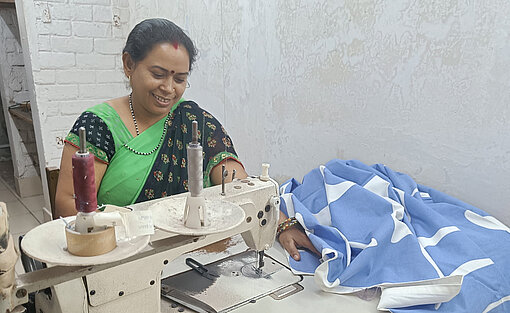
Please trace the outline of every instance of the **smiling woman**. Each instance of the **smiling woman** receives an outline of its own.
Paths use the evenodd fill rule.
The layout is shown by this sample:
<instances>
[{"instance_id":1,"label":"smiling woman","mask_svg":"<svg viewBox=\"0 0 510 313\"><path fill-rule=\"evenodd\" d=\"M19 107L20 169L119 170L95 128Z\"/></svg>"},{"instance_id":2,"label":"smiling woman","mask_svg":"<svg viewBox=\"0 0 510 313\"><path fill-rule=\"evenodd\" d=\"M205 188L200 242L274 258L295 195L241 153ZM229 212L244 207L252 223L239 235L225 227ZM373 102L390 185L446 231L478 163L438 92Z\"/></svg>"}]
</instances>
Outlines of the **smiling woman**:
<instances>
[{"instance_id":1,"label":"smiling woman","mask_svg":"<svg viewBox=\"0 0 510 313\"><path fill-rule=\"evenodd\" d=\"M196 120L199 125L199 138L204 148L204 187L221 182L221 163L226 163L228 171L235 169L239 178L247 176L230 139L223 127L211 114L201 108L195 102L182 99L196 54L193 42L177 25L165 19L147 19L136 25L129 35L122 56L124 71L132 89L130 95L106 101L87 110L78 118L67 137L63 152L55 202L57 216L76 215L71 157L79 150L79 128L84 127L86 131L88 151L94 155L95 182L98 204L112 204L122 206L188 191L186 144L191 141L191 123Z\"/></svg>"}]
</instances>

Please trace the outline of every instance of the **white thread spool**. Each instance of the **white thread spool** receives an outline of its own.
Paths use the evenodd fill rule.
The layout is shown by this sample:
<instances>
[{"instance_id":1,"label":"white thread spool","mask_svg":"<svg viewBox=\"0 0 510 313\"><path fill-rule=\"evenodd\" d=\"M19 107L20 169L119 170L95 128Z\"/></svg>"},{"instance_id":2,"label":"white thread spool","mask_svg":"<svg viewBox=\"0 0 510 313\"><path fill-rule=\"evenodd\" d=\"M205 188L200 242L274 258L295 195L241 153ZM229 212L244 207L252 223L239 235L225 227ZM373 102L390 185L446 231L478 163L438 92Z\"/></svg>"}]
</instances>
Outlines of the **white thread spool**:
<instances>
[{"instance_id":1,"label":"white thread spool","mask_svg":"<svg viewBox=\"0 0 510 313\"><path fill-rule=\"evenodd\" d=\"M260 176L260 180L264 181L268 181L270 178L268 172L270 166L271 165L267 163L263 163L262 166L262 172Z\"/></svg>"}]
</instances>

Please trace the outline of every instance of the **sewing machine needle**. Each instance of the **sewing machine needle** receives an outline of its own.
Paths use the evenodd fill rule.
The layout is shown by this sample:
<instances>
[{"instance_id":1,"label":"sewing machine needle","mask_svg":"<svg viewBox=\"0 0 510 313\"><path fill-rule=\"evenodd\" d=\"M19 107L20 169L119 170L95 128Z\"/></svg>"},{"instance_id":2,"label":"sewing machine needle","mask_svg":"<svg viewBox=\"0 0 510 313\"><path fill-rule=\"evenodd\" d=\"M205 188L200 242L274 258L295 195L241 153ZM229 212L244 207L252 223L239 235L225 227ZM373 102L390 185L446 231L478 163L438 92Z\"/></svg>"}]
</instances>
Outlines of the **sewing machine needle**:
<instances>
[{"instance_id":1,"label":"sewing machine needle","mask_svg":"<svg viewBox=\"0 0 510 313\"><path fill-rule=\"evenodd\" d=\"M257 270L260 274L262 272L262 268L264 265L263 256L264 258L264 251L262 250L263 251L258 251L257 254L258 259L257 260Z\"/></svg>"}]
</instances>

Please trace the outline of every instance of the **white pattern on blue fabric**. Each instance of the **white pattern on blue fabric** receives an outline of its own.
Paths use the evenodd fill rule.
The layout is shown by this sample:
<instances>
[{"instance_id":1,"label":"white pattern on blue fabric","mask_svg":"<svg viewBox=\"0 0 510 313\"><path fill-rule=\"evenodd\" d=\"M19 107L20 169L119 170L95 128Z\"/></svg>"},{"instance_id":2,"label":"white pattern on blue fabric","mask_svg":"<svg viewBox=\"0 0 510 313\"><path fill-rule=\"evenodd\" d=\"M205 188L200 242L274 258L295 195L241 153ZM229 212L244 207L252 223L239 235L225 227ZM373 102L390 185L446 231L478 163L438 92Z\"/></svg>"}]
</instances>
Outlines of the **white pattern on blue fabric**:
<instances>
[{"instance_id":1,"label":"white pattern on blue fabric","mask_svg":"<svg viewBox=\"0 0 510 313\"><path fill-rule=\"evenodd\" d=\"M460 231L457 227L453 226L448 226L450 227L445 227L441 228L431 237L417 237L418 240L424 249L425 248L429 246L434 246L438 244L440 240L444 238L447 235L451 233L456 231Z\"/></svg>"},{"instance_id":2,"label":"white pattern on blue fabric","mask_svg":"<svg viewBox=\"0 0 510 313\"><path fill-rule=\"evenodd\" d=\"M322 254L320 258L306 250L301 251L301 261L297 262L288 256L289 264L295 273L314 274L316 282L323 291L337 293L349 293L380 286L382 294L378 308L396 313L423 312L481 312L489 309L493 313L510 312L510 302L506 298L510 293L510 229L487 213L431 188L417 184L407 175L396 172L381 164L368 166L358 161L333 160L309 172L300 184L294 178L281 185L281 210L290 217L295 217L303 227L315 248Z\"/></svg>"},{"instance_id":3,"label":"white pattern on blue fabric","mask_svg":"<svg viewBox=\"0 0 510 313\"><path fill-rule=\"evenodd\" d=\"M510 233L510 229L505 225L493 217L491 216L482 216L471 211L467 210L466 210L464 214L467 220L468 220L472 223L485 228L495 230L502 230L507 232Z\"/></svg>"},{"instance_id":4,"label":"white pattern on blue fabric","mask_svg":"<svg viewBox=\"0 0 510 313\"><path fill-rule=\"evenodd\" d=\"M490 265L492 265L495 263L489 258L485 258L483 259L471 260L461 265L453 271L450 275L466 275L477 270Z\"/></svg>"}]
</instances>

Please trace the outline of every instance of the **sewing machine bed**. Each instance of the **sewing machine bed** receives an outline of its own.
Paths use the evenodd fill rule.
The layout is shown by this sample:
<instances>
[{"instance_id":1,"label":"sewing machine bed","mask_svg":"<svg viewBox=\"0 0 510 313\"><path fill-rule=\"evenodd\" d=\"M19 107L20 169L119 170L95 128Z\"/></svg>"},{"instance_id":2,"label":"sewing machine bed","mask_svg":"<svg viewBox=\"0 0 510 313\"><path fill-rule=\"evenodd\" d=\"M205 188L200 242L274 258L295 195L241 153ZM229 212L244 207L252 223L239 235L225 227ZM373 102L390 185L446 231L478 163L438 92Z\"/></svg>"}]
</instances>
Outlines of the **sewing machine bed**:
<instances>
[{"instance_id":1,"label":"sewing machine bed","mask_svg":"<svg viewBox=\"0 0 510 313\"><path fill-rule=\"evenodd\" d=\"M353 295L342 295L327 293L320 290L314 281L313 276L304 276L292 274L285 264L286 257L281 246L277 243L269 250L265 259L266 272L277 270L279 283L272 285L266 280L253 284L253 279L239 280L238 284L232 277L226 277L232 274L230 270L236 266L240 268L245 264L255 260L255 256L253 251L246 252L247 247L240 236L235 236L228 240L220 243L215 247L198 250L181 256L173 261L164 269L162 285L168 284L179 289L185 293L203 301L220 312L285 312L289 311L304 312L351 312L370 313L381 312L376 309L379 300L378 295L367 301ZM225 275L225 277L214 282L191 270L185 263L186 258L191 258L203 264L211 273ZM166 298L162 297L161 304L161 313L186 312L197 312ZM271 295L270 289L276 289L284 287L281 291ZM303 289L294 293L296 284ZM221 292L224 286L227 290Z\"/></svg>"}]
</instances>

